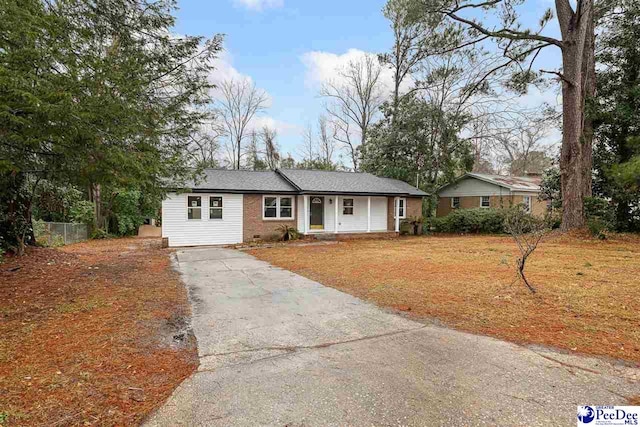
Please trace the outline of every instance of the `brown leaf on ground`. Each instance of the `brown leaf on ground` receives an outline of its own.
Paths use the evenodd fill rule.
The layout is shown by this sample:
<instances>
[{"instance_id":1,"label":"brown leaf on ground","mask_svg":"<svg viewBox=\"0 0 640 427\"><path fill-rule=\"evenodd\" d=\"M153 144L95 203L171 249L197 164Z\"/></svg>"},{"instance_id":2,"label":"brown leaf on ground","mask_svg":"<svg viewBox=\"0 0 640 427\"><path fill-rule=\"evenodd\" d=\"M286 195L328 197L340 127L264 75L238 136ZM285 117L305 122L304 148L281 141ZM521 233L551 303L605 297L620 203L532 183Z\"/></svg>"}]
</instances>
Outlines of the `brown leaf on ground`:
<instances>
[{"instance_id":1,"label":"brown leaf on ground","mask_svg":"<svg viewBox=\"0 0 640 427\"><path fill-rule=\"evenodd\" d=\"M527 263L527 275L539 292L533 296L517 278L514 262L519 253L511 237L483 236L448 236L408 237L399 239L350 241L328 246L284 247L251 250L254 256L382 306L399 309L410 307L409 315L419 319L436 319L450 326L475 333L484 334L519 343L548 345L582 353L606 356L640 362L640 237L626 234L603 242L581 235L553 235L542 243Z\"/></svg>"},{"instance_id":2,"label":"brown leaf on ground","mask_svg":"<svg viewBox=\"0 0 640 427\"><path fill-rule=\"evenodd\" d=\"M159 240L129 238L86 242L58 249L35 248L22 258L9 258L0 267L0 330L3 338L0 345L0 413L6 414L8 425L138 425L144 417L161 404L178 384L197 367L196 345L192 338L178 342L172 336L180 334L190 313L186 292L176 273L170 268L169 251L161 249Z\"/></svg>"}]
</instances>

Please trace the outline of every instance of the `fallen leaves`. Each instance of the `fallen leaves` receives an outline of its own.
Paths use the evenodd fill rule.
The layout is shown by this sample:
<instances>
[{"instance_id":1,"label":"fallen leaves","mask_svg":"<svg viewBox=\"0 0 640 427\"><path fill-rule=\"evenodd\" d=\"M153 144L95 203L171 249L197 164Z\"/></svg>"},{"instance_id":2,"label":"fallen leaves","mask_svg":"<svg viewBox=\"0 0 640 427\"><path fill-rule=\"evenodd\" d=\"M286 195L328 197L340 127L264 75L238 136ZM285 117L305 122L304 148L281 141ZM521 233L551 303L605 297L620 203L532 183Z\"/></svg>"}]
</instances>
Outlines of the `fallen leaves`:
<instances>
[{"instance_id":1,"label":"fallen leaves","mask_svg":"<svg viewBox=\"0 0 640 427\"><path fill-rule=\"evenodd\" d=\"M367 240L342 242L331 246L282 247L251 250L254 256L382 306L398 309L418 318L437 319L450 326L515 342L548 345L583 353L640 361L640 261L640 237L628 235L605 241L596 240L578 234L552 236L540 245L527 266L527 274L538 290L538 294L532 296L517 279L514 264L518 249L509 237L485 236L450 236L410 237L391 240Z\"/></svg>"},{"instance_id":2,"label":"fallen leaves","mask_svg":"<svg viewBox=\"0 0 640 427\"><path fill-rule=\"evenodd\" d=\"M178 329L176 319L190 316L186 293L177 275L170 267L168 250L161 249L159 240L115 239L88 242L57 249L34 248L23 258L9 258L0 268L1 331L3 339L0 343L0 393L2 397L1 413L6 414L6 425L136 425L150 412L162 403L179 383L195 369L197 361L194 339L173 340L172 336L189 333Z\"/></svg>"}]
</instances>

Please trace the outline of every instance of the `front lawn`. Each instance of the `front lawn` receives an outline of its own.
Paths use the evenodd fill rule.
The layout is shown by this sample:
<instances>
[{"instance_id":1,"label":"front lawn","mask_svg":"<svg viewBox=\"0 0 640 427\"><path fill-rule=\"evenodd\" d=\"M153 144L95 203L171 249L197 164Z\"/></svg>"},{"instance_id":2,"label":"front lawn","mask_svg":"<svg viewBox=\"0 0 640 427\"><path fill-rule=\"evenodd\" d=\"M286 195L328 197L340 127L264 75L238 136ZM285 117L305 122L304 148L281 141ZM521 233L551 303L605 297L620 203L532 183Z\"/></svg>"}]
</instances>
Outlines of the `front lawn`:
<instances>
[{"instance_id":1,"label":"front lawn","mask_svg":"<svg viewBox=\"0 0 640 427\"><path fill-rule=\"evenodd\" d=\"M258 249L250 251L254 256L382 306L394 308L421 319L436 319L449 326L520 343L549 345L577 352L607 356L640 362L640 238L628 236L606 241L563 236L551 237L541 244L527 264L528 277L539 292L533 296L517 278L514 265L517 249L511 238L488 236L436 236L380 240L348 241L333 245Z\"/></svg>"},{"instance_id":2,"label":"front lawn","mask_svg":"<svg viewBox=\"0 0 640 427\"><path fill-rule=\"evenodd\" d=\"M45 425L49 426L112 425L138 425L144 416L161 404L178 384L197 367L196 343L184 329L189 312L186 292L176 273L170 268L169 251L160 248L159 240L119 239L77 244L60 249L32 248L23 258L10 258L0 266L0 334L0 425Z\"/></svg>"}]
</instances>

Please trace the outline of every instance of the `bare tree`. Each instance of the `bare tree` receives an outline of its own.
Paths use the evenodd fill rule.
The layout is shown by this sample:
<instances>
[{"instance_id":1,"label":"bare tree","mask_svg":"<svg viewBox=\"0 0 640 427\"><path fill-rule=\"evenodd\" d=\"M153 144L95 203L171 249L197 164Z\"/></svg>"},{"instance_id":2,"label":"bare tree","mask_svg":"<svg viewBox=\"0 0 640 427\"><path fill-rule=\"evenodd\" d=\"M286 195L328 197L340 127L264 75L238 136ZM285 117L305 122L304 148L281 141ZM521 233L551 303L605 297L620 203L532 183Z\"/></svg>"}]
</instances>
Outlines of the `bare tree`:
<instances>
[{"instance_id":1,"label":"bare tree","mask_svg":"<svg viewBox=\"0 0 640 427\"><path fill-rule=\"evenodd\" d=\"M504 223L505 229L513 238L520 252L521 256L517 259L516 264L518 275L522 280L531 293L536 293L536 289L528 280L525 275L525 268L526 262L536 249L543 238L550 230L547 223L543 220L536 218L524 211L524 209L518 207L508 211Z\"/></svg>"},{"instance_id":2,"label":"bare tree","mask_svg":"<svg viewBox=\"0 0 640 427\"><path fill-rule=\"evenodd\" d=\"M262 170L266 169L266 163L261 159L260 152L258 145L259 141L259 137L258 133L254 128L249 134L249 142L246 149L245 158L245 163L246 167L252 170Z\"/></svg>"},{"instance_id":3,"label":"bare tree","mask_svg":"<svg viewBox=\"0 0 640 427\"><path fill-rule=\"evenodd\" d=\"M225 136L224 126L219 121L215 119L204 126L197 132L191 135L187 149L189 150L194 166L199 167L217 167L220 144L220 139Z\"/></svg>"},{"instance_id":4,"label":"bare tree","mask_svg":"<svg viewBox=\"0 0 640 427\"><path fill-rule=\"evenodd\" d=\"M317 159L317 147L315 134L313 128L313 127L310 123L303 132L302 137L302 142L298 148L299 154L302 158L303 162L312 162Z\"/></svg>"},{"instance_id":5,"label":"bare tree","mask_svg":"<svg viewBox=\"0 0 640 427\"><path fill-rule=\"evenodd\" d=\"M247 132L248 126L255 115L261 112L266 108L267 100L267 96L265 92L256 88L256 86L247 79L236 80L231 79L220 83L220 89L222 96L218 103L219 109L228 139L227 149L233 168L240 169L241 165L241 159L244 154L243 149L243 142L247 136Z\"/></svg>"},{"instance_id":6,"label":"bare tree","mask_svg":"<svg viewBox=\"0 0 640 427\"><path fill-rule=\"evenodd\" d=\"M548 134L548 127L545 121L535 119L529 120L516 121L511 124L512 127L504 132L495 135L490 141L497 152L502 163L506 165L511 175L524 175L528 173L542 173L551 163L551 157L546 154L551 148L543 143Z\"/></svg>"},{"instance_id":7,"label":"bare tree","mask_svg":"<svg viewBox=\"0 0 640 427\"><path fill-rule=\"evenodd\" d=\"M276 139L277 135L277 131L268 127L269 126L264 126L260 134L263 144L264 148L265 162L268 169L273 170L278 169L281 157L279 152L279 148Z\"/></svg>"},{"instance_id":8,"label":"bare tree","mask_svg":"<svg viewBox=\"0 0 640 427\"><path fill-rule=\"evenodd\" d=\"M329 123L325 115L321 115L318 119L318 140L319 150L318 150L320 159L327 165L332 165L334 156L335 148L335 140L330 133Z\"/></svg>"},{"instance_id":9,"label":"bare tree","mask_svg":"<svg viewBox=\"0 0 640 427\"><path fill-rule=\"evenodd\" d=\"M358 60L350 61L345 68L339 71L339 79L325 83L321 89L320 95L326 98L329 102L326 108L334 129L333 137L344 145L351 157L354 170L358 171L358 147L366 142L367 133L384 100L380 82L382 68L375 56L371 55L366 55Z\"/></svg>"}]
</instances>

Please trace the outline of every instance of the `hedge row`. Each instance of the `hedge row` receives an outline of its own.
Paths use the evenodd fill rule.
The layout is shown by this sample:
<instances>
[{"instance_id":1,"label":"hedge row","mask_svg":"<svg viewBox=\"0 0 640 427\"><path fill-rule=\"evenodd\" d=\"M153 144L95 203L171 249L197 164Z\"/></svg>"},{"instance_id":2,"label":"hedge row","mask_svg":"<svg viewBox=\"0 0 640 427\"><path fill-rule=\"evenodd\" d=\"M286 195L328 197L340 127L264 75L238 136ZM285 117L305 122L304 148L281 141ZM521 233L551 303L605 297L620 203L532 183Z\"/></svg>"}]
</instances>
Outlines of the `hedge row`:
<instances>
[{"instance_id":1,"label":"hedge row","mask_svg":"<svg viewBox=\"0 0 640 427\"><path fill-rule=\"evenodd\" d=\"M474 208L472 209L459 209L452 212L444 217L431 218L425 225L425 231L429 231L445 233L483 233L500 234L505 233L504 222L508 209Z\"/></svg>"}]
</instances>

